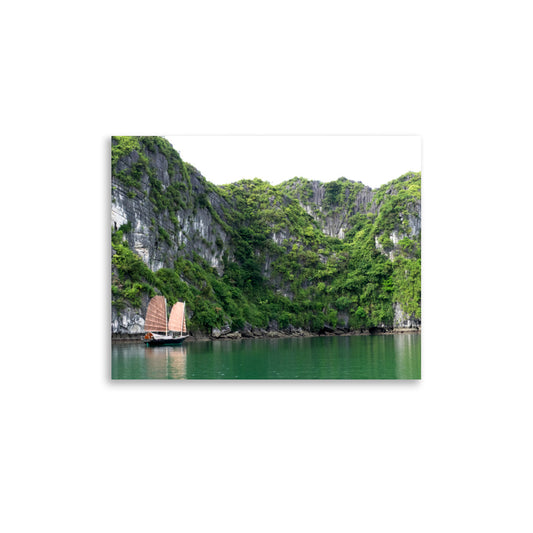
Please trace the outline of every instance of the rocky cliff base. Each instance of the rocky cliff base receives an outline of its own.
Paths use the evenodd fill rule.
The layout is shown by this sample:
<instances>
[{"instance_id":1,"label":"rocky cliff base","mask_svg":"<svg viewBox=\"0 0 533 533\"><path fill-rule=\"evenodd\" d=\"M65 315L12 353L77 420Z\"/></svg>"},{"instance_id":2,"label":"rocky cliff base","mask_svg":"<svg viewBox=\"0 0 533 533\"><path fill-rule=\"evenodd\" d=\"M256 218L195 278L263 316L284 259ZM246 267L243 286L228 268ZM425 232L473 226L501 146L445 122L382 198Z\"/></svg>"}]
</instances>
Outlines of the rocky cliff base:
<instances>
[{"instance_id":1,"label":"rocky cliff base","mask_svg":"<svg viewBox=\"0 0 533 533\"><path fill-rule=\"evenodd\" d=\"M222 330L214 329L211 336L200 332L196 332L189 336L185 342L220 340L232 340L245 339L313 337L336 336L390 335L395 334L421 333L421 327L399 328L395 328L379 327L367 329L350 330L338 328L330 328L326 327L322 330L318 332L313 332L300 328L289 327L282 329L245 328L239 331ZM142 334L112 334L112 343L131 342L139 343L143 342L144 333Z\"/></svg>"}]
</instances>

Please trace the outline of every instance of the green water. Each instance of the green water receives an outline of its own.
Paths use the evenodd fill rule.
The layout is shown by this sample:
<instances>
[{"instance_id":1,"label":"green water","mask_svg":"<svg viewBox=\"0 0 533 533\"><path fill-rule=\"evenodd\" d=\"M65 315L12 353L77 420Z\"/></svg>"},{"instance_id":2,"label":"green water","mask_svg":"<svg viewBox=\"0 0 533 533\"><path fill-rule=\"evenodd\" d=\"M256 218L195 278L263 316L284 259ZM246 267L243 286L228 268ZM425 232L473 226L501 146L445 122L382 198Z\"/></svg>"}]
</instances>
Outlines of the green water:
<instances>
[{"instance_id":1,"label":"green water","mask_svg":"<svg viewBox=\"0 0 533 533\"><path fill-rule=\"evenodd\" d=\"M112 379L421 379L421 337L417 334L392 335L266 339L247 339L232 341L185 342L182 346L170 347L147 347L143 344L112 344Z\"/></svg>"}]
</instances>

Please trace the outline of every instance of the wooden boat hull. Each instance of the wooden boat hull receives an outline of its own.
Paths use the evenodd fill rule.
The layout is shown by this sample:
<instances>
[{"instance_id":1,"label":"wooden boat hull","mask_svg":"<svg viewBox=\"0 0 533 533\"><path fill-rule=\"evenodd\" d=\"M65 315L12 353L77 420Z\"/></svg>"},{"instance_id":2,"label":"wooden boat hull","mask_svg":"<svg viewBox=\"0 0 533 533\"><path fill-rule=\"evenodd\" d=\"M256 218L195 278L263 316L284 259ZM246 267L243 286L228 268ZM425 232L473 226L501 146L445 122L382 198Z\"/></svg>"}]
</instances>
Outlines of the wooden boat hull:
<instances>
[{"instance_id":1,"label":"wooden boat hull","mask_svg":"<svg viewBox=\"0 0 533 533\"><path fill-rule=\"evenodd\" d=\"M154 339L150 339L144 341L147 346L174 346L182 344L186 337L176 337L178 338Z\"/></svg>"}]
</instances>

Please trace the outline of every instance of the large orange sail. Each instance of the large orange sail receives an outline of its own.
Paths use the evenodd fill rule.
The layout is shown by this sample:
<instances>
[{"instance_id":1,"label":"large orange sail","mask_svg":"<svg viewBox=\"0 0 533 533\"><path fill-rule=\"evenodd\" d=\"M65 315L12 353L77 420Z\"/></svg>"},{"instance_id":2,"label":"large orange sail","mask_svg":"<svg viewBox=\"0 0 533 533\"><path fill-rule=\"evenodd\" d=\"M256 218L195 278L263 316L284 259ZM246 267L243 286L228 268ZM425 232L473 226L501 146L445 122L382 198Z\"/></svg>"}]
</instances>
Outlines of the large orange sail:
<instances>
[{"instance_id":1,"label":"large orange sail","mask_svg":"<svg viewBox=\"0 0 533 533\"><path fill-rule=\"evenodd\" d=\"M145 327L145 331L156 332L167 332L166 311L166 301L164 296L159 295L152 298L149 303L146 314Z\"/></svg>"},{"instance_id":2,"label":"large orange sail","mask_svg":"<svg viewBox=\"0 0 533 533\"><path fill-rule=\"evenodd\" d=\"M185 302L177 302L172 308L170 315L169 322L169 330L179 332L186 333L185 310Z\"/></svg>"}]
</instances>

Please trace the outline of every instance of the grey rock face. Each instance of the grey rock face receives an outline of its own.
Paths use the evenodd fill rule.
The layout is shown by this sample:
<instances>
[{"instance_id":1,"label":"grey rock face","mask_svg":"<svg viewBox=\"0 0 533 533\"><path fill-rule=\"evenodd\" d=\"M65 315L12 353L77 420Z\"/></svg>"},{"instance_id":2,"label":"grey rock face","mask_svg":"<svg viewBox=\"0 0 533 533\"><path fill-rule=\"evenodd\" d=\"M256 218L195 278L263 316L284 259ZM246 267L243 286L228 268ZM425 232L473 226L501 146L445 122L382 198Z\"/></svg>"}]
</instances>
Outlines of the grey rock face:
<instances>
[{"instance_id":1,"label":"grey rock face","mask_svg":"<svg viewBox=\"0 0 533 533\"><path fill-rule=\"evenodd\" d=\"M394 313L394 320L393 324L395 328L420 328L421 324L420 319L415 318L414 315L407 315L403 310L399 303L393 303Z\"/></svg>"},{"instance_id":2,"label":"grey rock face","mask_svg":"<svg viewBox=\"0 0 533 533\"><path fill-rule=\"evenodd\" d=\"M132 229L124 235L131 249L140 256L144 263L153 271L163 268L172 268L178 255L192 258L193 254L197 254L204 259L221 274L223 273L222 252L229 238L225 230L206 207L198 205L197 199L202 195L208 194L203 180L197 171L191 171L190 176L191 188L183 191L183 208L176 215L177 222L173 223L167 210L161 211L150 201L151 186L149 176L144 172L139 190L133 190L112 176L112 193L111 220L113 229L117 230L123 225L129 223ZM162 183L164 193L169 184L177 182L187 183L176 166L173 179L169 175L167 158L158 152L150 154L150 164L157 179ZM117 171L126 170L138 161L139 157L135 151L117 162ZM220 218L224 218L223 209L223 199L217 195L209 194L212 207ZM168 239L163 238L166 232Z\"/></svg>"},{"instance_id":3,"label":"grey rock face","mask_svg":"<svg viewBox=\"0 0 533 533\"><path fill-rule=\"evenodd\" d=\"M114 308L112 311L112 334L139 334L144 332L144 318L137 311L127 307L120 315Z\"/></svg>"},{"instance_id":4,"label":"grey rock face","mask_svg":"<svg viewBox=\"0 0 533 533\"><path fill-rule=\"evenodd\" d=\"M326 184L316 181L310 181L308 184L312 193L306 197L299 196L299 203L304 210L318 222L324 234L333 237L343 239L347 231L352 227L350 223L350 217L358 213L375 212L376 207L372 205L374 194L371 188L366 186L360 190L352 201L349 201L350 190L346 189L344 198L341 198L338 206L332 206L326 205Z\"/></svg>"}]
</instances>

